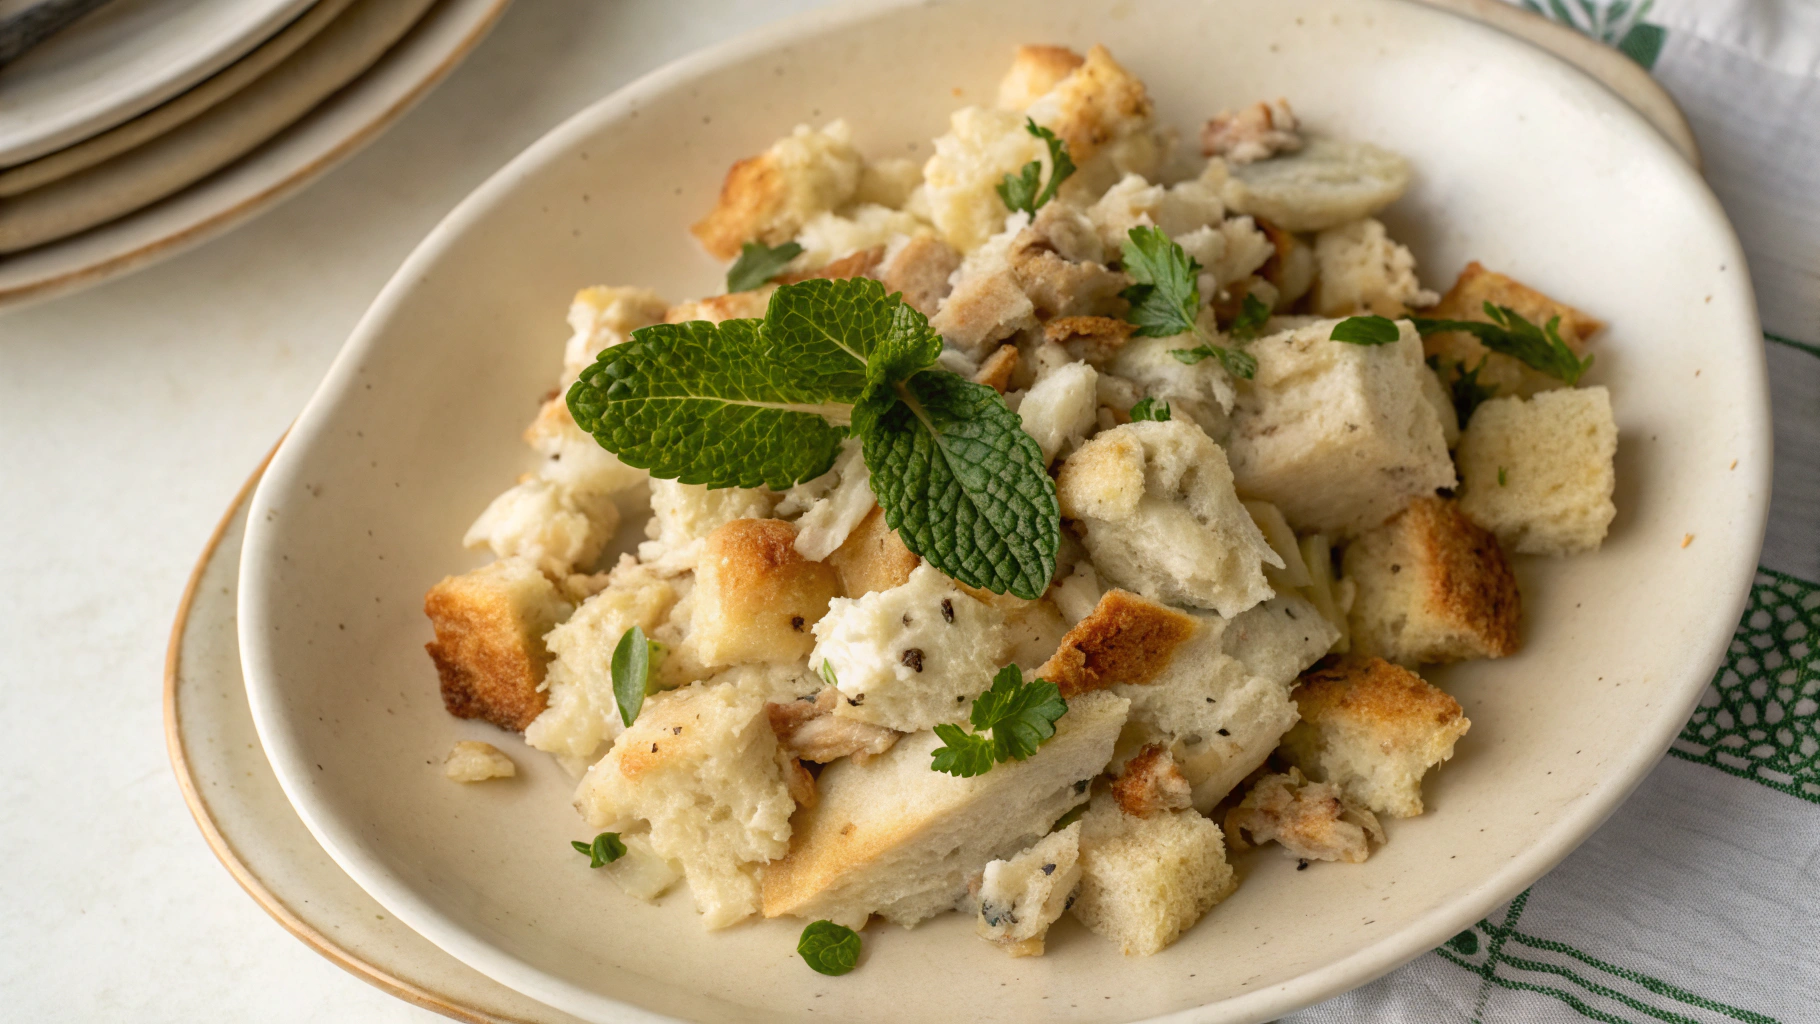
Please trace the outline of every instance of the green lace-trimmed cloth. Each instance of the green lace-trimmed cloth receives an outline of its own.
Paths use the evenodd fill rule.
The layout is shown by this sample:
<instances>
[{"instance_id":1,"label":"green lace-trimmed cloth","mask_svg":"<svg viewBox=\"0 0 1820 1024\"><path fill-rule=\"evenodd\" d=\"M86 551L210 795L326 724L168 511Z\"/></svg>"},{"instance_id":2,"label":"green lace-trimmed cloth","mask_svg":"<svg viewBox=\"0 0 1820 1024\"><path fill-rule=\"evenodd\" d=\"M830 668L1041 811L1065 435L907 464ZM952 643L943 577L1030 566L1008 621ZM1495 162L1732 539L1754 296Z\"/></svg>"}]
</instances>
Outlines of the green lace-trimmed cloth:
<instances>
[{"instance_id":1,"label":"green lace-trimmed cloth","mask_svg":"<svg viewBox=\"0 0 1820 1024\"><path fill-rule=\"evenodd\" d=\"M1775 425L1776 464L1769 532L1751 599L1722 668L1664 761L1600 831L1534 887L1432 952L1375 983L1287 1018L1295 1024L1627 1022L1820 1023L1820 0L1509 0L1615 47L1652 72L1684 109L1702 148L1707 175L1746 247L1765 331Z\"/></svg>"}]
</instances>

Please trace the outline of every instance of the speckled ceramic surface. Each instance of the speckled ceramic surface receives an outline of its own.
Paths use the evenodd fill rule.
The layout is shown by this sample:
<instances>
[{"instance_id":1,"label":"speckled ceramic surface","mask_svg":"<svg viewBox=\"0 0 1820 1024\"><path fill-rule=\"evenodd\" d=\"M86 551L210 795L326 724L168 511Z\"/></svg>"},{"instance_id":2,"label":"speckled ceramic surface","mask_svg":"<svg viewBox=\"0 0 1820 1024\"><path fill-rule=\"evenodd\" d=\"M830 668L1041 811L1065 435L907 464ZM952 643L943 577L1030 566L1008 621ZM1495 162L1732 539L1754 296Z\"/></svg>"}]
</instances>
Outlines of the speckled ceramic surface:
<instances>
[{"instance_id":1,"label":"speckled ceramic surface","mask_svg":"<svg viewBox=\"0 0 1820 1024\"><path fill-rule=\"evenodd\" d=\"M693 57L604 100L532 147L460 206L408 261L363 321L272 466L252 503L241 578L242 653L253 715L278 779L309 829L348 874L394 914L460 960L534 998L592 1020L949 1020L959 1004L976 1020L1261 1020L1359 983L1430 947L1543 873L1603 819L1664 751L1723 651L1733 619L1713 610L1743 601L1761 536L1769 459L1763 368L1748 280L1731 231L1699 178L1640 116L1590 79L1525 45L1461 18L1392 0L1104 3L1003 0L960 6L883 6L816 16ZM1611 385L1620 429L1618 520L1599 554L1567 561L1521 561L1529 643L1519 658L1434 673L1473 717L1473 733L1428 785L1429 815L1393 824L1391 843L1361 867L1325 865L1301 873L1273 850L1240 857L1241 890L1163 955L1130 961L1070 923L1053 932L1049 956L1021 962L983 955L966 922L950 916L913 931L872 928L861 969L840 980L810 974L793 957L796 924L772 921L704 935L683 891L644 907L581 869L566 843L580 833L561 770L502 736L522 770L510 786L455 787L439 777L434 759L480 727L444 715L422 647L421 592L439 576L479 561L458 547L464 525L526 461L516 434L557 370L567 297L582 284L646 282L677 298L713 291L719 273L682 230L709 203L725 166L801 120L847 116L870 153L923 153L955 104L987 99L1010 49L1040 23L1049 41L1106 44L1149 83L1165 117L1186 128L1217 106L1284 93L1314 128L1372 139L1411 155L1418 182L1387 218L1438 283L1476 257L1609 319L1591 382ZM1511 153L1572 153L1573 162L1511 159Z\"/></svg>"}]
</instances>

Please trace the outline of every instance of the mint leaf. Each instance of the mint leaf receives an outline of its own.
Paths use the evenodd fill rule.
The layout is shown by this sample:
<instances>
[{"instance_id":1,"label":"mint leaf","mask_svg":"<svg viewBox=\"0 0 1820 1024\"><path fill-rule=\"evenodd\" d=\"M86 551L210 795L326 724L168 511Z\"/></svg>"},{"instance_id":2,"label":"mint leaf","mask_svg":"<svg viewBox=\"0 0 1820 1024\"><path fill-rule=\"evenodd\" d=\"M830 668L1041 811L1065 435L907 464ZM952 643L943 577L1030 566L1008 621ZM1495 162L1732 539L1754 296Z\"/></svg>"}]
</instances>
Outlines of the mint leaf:
<instances>
[{"instance_id":1,"label":"mint leaf","mask_svg":"<svg viewBox=\"0 0 1820 1024\"><path fill-rule=\"evenodd\" d=\"M995 756L998 761L1027 759L1043 743L1054 735L1056 721L1066 713L1067 705L1055 684L1041 679L1024 682L1020 668L1016 664L1004 666L995 676L992 687L975 699L970 711L970 719L976 734L991 730Z\"/></svg>"},{"instance_id":2,"label":"mint leaf","mask_svg":"<svg viewBox=\"0 0 1820 1024\"><path fill-rule=\"evenodd\" d=\"M626 854L627 850L618 833L604 832L597 835L591 843L582 841L572 841L571 846L579 852L590 857L590 868L598 868L615 861Z\"/></svg>"},{"instance_id":3,"label":"mint leaf","mask_svg":"<svg viewBox=\"0 0 1820 1024\"><path fill-rule=\"evenodd\" d=\"M1141 226L1130 229L1122 260L1123 269L1137 282L1120 293L1131 305L1126 319L1138 326L1137 334L1142 336L1169 337L1194 331L1200 300L1198 285L1199 264L1159 228Z\"/></svg>"},{"instance_id":4,"label":"mint leaf","mask_svg":"<svg viewBox=\"0 0 1820 1024\"><path fill-rule=\"evenodd\" d=\"M964 778L974 777L988 772L996 762L994 743L989 737L965 732L958 726L950 724L939 724L933 727L936 735L945 742L945 746L936 748L932 753L932 770Z\"/></svg>"},{"instance_id":5,"label":"mint leaf","mask_svg":"<svg viewBox=\"0 0 1820 1024\"><path fill-rule=\"evenodd\" d=\"M1271 307L1248 291L1243 298L1240 311L1228 331L1235 340L1251 340L1258 336L1271 314Z\"/></svg>"},{"instance_id":6,"label":"mint leaf","mask_svg":"<svg viewBox=\"0 0 1820 1024\"><path fill-rule=\"evenodd\" d=\"M1036 197L1040 189L1041 161L1031 161L1023 166L1017 176L1007 172L995 189L1008 210L1034 213L1036 206Z\"/></svg>"},{"instance_id":7,"label":"mint leaf","mask_svg":"<svg viewBox=\"0 0 1820 1024\"><path fill-rule=\"evenodd\" d=\"M1592 364L1593 356L1580 359L1558 334L1559 316L1552 318L1540 329L1509 307L1497 306L1488 301L1482 305L1491 322L1411 318L1418 332L1424 335L1440 332L1461 331L1473 334L1487 349L1513 357L1533 368L1563 381L1572 387Z\"/></svg>"},{"instance_id":8,"label":"mint leaf","mask_svg":"<svg viewBox=\"0 0 1820 1024\"><path fill-rule=\"evenodd\" d=\"M1025 129L1027 133L1044 141L1050 157L1051 173L1048 182L1038 191L1042 162L1032 161L1021 168L1017 175L1006 173L995 189L1008 209L1034 214L1055 195L1062 182L1072 175L1076 169L1065 143L1050 130L1039 125L1027 117Z\"/></svg>"},{"instance_id":9,"label":"mint leaf","mask_svg":"<svg viewBox=\"0 0 1820 1024\"><path fill-rule=\"evenodd\" d=\"M1205 344L1192 348L1171 350L1171 355L1186 365L1193 365L1208 357L1217 357L1228 374L1243 379L1253 379L1257 368L1256 358L1241 350L1210 344Z\"/></svg>"},{"instance_id":10,"label":"mint leaf","mask_svg":"<svg viewBox=\"0 0 1820 1024\"><path fill-rule=\"evenodd\" d=\"M1376 346L1398 342L1401 334L1395 323L1387 318L1375 315L1349 317L1336 324L1330 335L1331 340L1367 346Z\"/></svg>"},{"instance_id":11,"label":"mint leaf","mask_svg":"<svg viewBox=\"0 0 1820 1024\"><path fill-rule=\"evenodd\" d=\"M804 248L792 240L776 247L768 247L756 242L744 242L739 256L727 271L727 292L734 293L756 289L778 275Z\"/></svg>"},{"instance_id":12,"label":"mint leaf","mask_svg":"<svg viewBox=\"0 0 1820 1024\"><path fill-rule=\"evenodd\" d=\"M1171 410L1167 402L1158 402L1154 398L1146 397L1132 406L1129 413L1130 418L1133 422L1150 421L1162 422L1171 420Z\"/></svg>"},{"instance_id":13,"label":"mint leaf","mask_svg":"<svg viewBox=\"0 0 1820 1024\"><path fill-rule=\"evenodd\" d=\"M862 436L871 485L889 523L910 550L964 584L1034 600L1042 595L1052 578L1060 536L1059 511L1054 484L1045 469L1041 450L995 390L945 371L927 370L896 386L899 401L882 410Z\"/></svg>"},{"instance_id":14,"label":"mint leaf","mask_svg":"<svg viewBox=\"0 0 1820 1024\"><path fill-rule=\"evenodd\" d=\"M813 971L830 976L840 976L854 970L862 947L860 936L851 929L826 920L818 920L806 926L800 936L797 951Z\"/></svg>"},{"instance_id":15,"label":"mint leaf","mask_svg":"<svg viewBox=\"0 0 1820 1024\"><path fill-rule=\"evenodd\" d=\"M611 656L610 668L616 703L624 725L630 727L640 712L648 689L650 663L650 645L641 627L635 625L623 633Z\"/></svg>"}]
</instances>

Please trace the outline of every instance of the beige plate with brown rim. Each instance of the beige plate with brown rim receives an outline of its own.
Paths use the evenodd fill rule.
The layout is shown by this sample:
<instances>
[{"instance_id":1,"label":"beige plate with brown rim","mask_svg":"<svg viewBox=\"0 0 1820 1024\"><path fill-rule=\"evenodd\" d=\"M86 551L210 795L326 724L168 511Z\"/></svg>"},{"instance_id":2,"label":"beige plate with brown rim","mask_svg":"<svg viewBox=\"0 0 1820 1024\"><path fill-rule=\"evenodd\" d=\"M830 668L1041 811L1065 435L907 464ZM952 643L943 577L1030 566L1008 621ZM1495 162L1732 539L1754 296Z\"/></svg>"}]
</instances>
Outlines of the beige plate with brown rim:
<instances>
[{"instance_id":1,"label":"beige plate with brown rim","mask_svg":"<svg viewBox=\"0 0 1820 1024\"><path fill-rule=\"evenodd\" d=\"M246 500L263 469L263 464L237 497L203 553L179 608L167 660L164 700L168 749L183 795L210 846L242 887L289 931L335 963L399 997L459 1020L575 1023L575 1018L533 1001L470 969L389 915L321 850L286 800L260 748L248 707L237 642L236 595ZM1627 58L1561 27L1494 0L1424 0L1432 5L1469 13L1573 61L1634 105L1693 163L1700 159L1687 124L1667 94Z\"/></svg>"}]
</instances>

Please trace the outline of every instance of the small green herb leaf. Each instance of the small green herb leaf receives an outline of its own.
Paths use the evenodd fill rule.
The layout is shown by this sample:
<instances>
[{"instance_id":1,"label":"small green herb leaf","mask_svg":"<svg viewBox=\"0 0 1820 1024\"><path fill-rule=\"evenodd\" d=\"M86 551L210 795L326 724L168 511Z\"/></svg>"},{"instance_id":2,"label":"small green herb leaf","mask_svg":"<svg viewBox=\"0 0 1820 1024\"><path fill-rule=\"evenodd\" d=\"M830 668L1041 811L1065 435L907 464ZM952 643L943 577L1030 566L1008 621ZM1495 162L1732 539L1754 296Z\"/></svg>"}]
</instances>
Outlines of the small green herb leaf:
<instances>
[{"instance_id":1,"label":"small green herb leaf","mask_svg":"<svg viewBox=\"0 0 1820 1024\"><path fill-rule=\"evenodd\" d=\"M933 731L946 744L933 751L932 770L964 778L974 777L989 771L996 762L993 740L987 736L968 733L959 726L951 724L937 724Z\"/></svg>"},{"instance_id":2,"label":"small green herb leaf","mask_svg":"<svg viewBox=\"0 0 1820 1024\"><path fill-rule=\"evenodd\" d=\"M818 920L806 926L800 936L797 951L813 971L830 976L841 976L853 970L860 954L862 945L860 937L854 930L826 920Z\"/></svg>"},{"instance_id":3,"label":"small green herb leaf","mask_svg":"<svg viewBox=\"0 0 1820 1024\"><path fill-rule=\"evenodd\" d=\"M1138 326L1136 333L1142 336L1169 337L1194 331L1200 300L1198 282L1199 264L1159 228L1141 226L1130 229L1122 260L1124 270L1137 282L1120 293L1131 305L1126 319Z\"/></svg>"},{"instance_id":4,"label":"small green herb leaf","mask_svg":"<svg viewBox=\"0 0 1820 1024\"><path fill-rule=\"evenodd\" d=\"M1012 211L1034 212L1036 208L1036 198L1040 190L1041 162L1033 160L1023 166L1018 174L1006 173L995 189L1007 208Z\"/></svg>"},{"instance_id":5,"label":"small green herb leaf","mask_svg":"<svg viewBox=\"0 0 1820 1024\"><path fill-rule=\"evenodd\" d=\"M1228 331L1235 340L1251 340L1258 336L1271 315L1271 306L1247 291L1243 298L1240 312Z\"/></svg>"},{"instance_id":6,"label":"small green herb leaf","mask_svg":"<svg viewBox=\"0 0 1820 1024\"><path fill-rule=\"evenodd\" d=\"M1497 478L1499 486L1502 487L1507 485L1507 467L1499 466Z\"/></svg>"},{"instance_id":7,"label":"small green herb leaf","mask_svg":"<svg viewBox=\"0 0 1820 1024\"><path fill-rule=\"evenodd\" d=\"M1186 365L1193 365L1208 357L1217 357L1228 374L1241 379L1254 379L1257 367L1256 358L1242 350L1209 344L1205 344L1191 348L1171 350L1171 355Z\"/></svg>"},{"instance_id":8,"label":"small green herb leaf","mask_svg":"<svg viewBox=\"0 0 1820 1024\"><path fill-rule=\"evenodd\" d=\"M767 247L761 243L749 242L743 244L740 254L727 271L727 289L730 294L758 288L779 274L804 248L793 240L776 247Z\"/></svg>"},{"instance_id":9,"label":"small green herb leaf","mask_svg":"<svg viewBox=\"0 0 1820 1024\"><path fill-rule=\"evenodd\" d=\"M1459 428L1464 429L1478 406L1496 394L1496 387L1479 383L1479 375L1486 365L1486 359L1482 357L1478 364L1468 371L1462 363L1455 367L1455 374L1448 382L1450 396L1456 412Z\"/></svg>"},{"instance_id":10,"label":"small green herb leaf","mask_svg":"<svg viewBox=\"0 0 1820 1024\"><path fill-rule=\"evenodd\" d=\"M1349 317L1335 325L1330 336L1331 340L1366 346L1375 346L1394 343L1400 339L1400 331L1395 322L1382 316L1367 315Z\"/></svg>"},{"instance_id":11,"label":"small green herb leaf","mask_svg":"<svg viewBox=\"0 0 1820 1024\"><path fill-rule=\"evenodd\" d=\"M598 868L615 861L626 854L627 850L618 833L604 832L597 835L591 843L582 841L572 841L571 846L579 852L590 857L590 868Z\"/></svg>"},{"instance_id":12,"label":"small green herb leaf","mask_svg":"<svg viewBox=\"0 0 1820 1024\"><path fill-rule=\"evenodd\" d=\"M1055 733L1055 722L1067 712L1067 705L1054 684L1041 679L1025 682L1017 665L1007 665L996 674L992 686L975 699L970 710L971 734L952 724L937 725L934 730L946 745L933 751L932 769L965 778L985 773L995 764L1010 760L1025 760Z\"/></svg>"},{"instance_id":13,"label":"small green herb leaf","mask_svg":"<svg viewBox=\"0 0 1820 1024\"><path fill-rule=\"evenodd\" d=\"M1135 422L1148 421L1163 422L1171 419L1171 409L1167 402L1159 402L1153 398L1147 397L1134 404L1130 410L1130 419Z\"/></svg>"},{"instance_id":14,"label":"small green herb leaf","mask_svg":"<svg viewBox=\"0 0 1820 1024\"><path fill-rule=\"evenodd\" d=\"M824 659L821 663L818 670L820 676L828 686L834 687L838 687L838 681L835 670L829 661Z\"/></svg>"},{"instance_id":15,"label":"small green herb leaf","mask_svg":"<svg viewBox=\"0 0 1820 1024\"><path fill-rule=\"evenodd\" d=\"M630 728L640 711L647 693L650 664L650 645L641 627L635 625L623 633L611 657L610 667L616 703L624 725Z\"/></svg>"},{"instance_id":16,"label":"small green herb leaf","mask_svg":"<svg viewBox=\"0 0 1820 1024\"><path fill-rule=\"evenodd\" d=\"M1483 304L1484 313L1492 322L1413 318L1416 329L1424 335L1440 332L1459 331L1470 333L1488 349L1512 357L1537 370L1574 386L1592 364L1593 356L1580 359L1558 334L1560 317L1553 317L1541 329L1508 307L1495 305L1488 301Z\"/></svg>"},{"instance_id":17,"label":"small green herb leaf","mask_svg":"<svg viewBox=\"0 0 1820 1024\"><path fill-rule=\"evenodd\" d=\"M1051 172L1048 182L1039 189L1041 161L1033 161L1023 166L1017 175L1005 174L996 189L1008 209L1034 214L1055 195L1061 184L1074 173L1075 169L1066 144L1050 130L1027 118L1025 129L1027 133L1044 141L1050 157Z\"/></svg>"}]
</instances>

